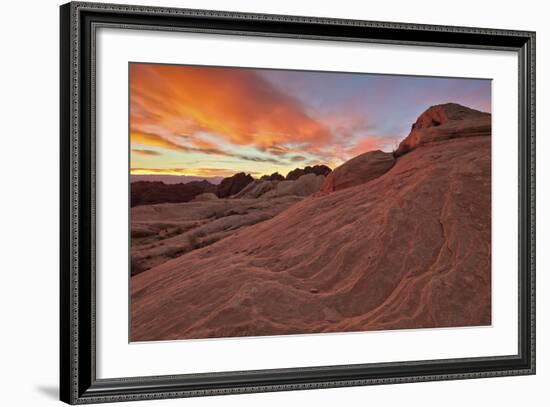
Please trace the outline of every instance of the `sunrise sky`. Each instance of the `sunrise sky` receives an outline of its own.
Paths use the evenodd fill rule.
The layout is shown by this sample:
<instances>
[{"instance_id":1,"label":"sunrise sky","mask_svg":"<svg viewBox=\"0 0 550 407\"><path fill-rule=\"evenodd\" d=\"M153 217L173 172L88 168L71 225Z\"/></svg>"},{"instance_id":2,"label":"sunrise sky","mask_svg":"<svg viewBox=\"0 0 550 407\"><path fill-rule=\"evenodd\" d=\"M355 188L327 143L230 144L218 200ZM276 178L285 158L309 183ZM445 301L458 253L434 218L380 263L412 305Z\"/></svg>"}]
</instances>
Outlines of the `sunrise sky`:
<instances>
[{"instance_id":1,"label":"sunrise sky","mask_svg":"<svg viewBox=\"0 0 550 407\"><path fill-rule=\"evenodd\" d=\"M284 175L294 168L317 164L325 164L332 168L361 153L377 149L390 151L409 133L411 125L422 112L432 105L453 102L487 112L491 111L491 80L455 79L424 77L212 67L131 63L130 68L130 114L131 174L193 175L202 177L227 176L244 171L256 177L276 171Z\"/></svg>"}]
</instances>

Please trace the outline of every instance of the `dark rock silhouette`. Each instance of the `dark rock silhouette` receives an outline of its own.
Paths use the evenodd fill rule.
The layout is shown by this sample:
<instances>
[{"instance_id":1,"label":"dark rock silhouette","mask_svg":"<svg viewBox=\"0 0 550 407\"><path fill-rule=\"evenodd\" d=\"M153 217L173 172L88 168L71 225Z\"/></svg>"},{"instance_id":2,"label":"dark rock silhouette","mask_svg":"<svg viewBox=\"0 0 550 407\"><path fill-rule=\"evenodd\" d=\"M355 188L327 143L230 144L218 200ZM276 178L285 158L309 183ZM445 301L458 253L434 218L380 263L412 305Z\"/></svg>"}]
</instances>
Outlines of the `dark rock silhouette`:
<instances>
[{"instance_id":1,"label":"dark rock silhouette","mask_svg":"<svg viewBox=\"0 0 550 407\"><path fill-rule=\"evenodd\" d=\"M332 170L328 166L324 165L316 165L312 166L307 166L304 168L297 168L289 172L286 177L286 180L296 180L302 176L308 174L312 173L316 175L321 175L325 176L329 174Z\"/></svg>"},{"instance_id":2,"label":"dark rock silhouette","mask_svg":"<svg viewBox=\"0 0 550 407\"><path fill-rule=\"evenodd\" d=\"M276 172L270 175L265 175L260 178L260 180L265 181L282 181L286 178L277 172Z\"/></svg>"},{"instance_id":3,"label":"dark rock silhouette","mask_svg":"<svg viewBox=\"0 0 550 407\"><path fill-rule=\"evenodd\" d=\"M255 180L250 174L246 174L242 172L227 178L224 178L217 188L217 194L219 198L225 198L238 193L249 184Z\"/></svg>"},{"instance_id":4,"label":"dark rock silhouette","mask_svg":"<svg viewBox=\"0 0 550 407\"><path fill-rule=\"evenodd\" d=\"M131 183L130 189L130 203L131 207L139 205L165 203L174 203L187 202L192 200L198 195L205 193L216 191L216 186L206 181L193 181L188 183L170 184L166 184L160 181L148 182L150 181L138 181Z\"/></svg>"}]
</instances>

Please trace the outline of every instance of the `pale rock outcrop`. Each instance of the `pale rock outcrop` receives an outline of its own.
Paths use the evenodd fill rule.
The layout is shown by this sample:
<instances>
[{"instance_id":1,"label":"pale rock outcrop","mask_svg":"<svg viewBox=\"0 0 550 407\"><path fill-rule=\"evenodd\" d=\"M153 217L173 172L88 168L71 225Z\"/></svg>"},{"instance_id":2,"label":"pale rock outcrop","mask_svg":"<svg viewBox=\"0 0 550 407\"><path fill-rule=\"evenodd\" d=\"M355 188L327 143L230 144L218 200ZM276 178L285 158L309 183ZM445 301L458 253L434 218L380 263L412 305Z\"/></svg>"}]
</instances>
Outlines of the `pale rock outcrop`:
<instances>
[{"instance_id":1,"label":"pale rock outcrop","mask_svg":"<svg viewBox=\"0 0 550 407\"><path fill-rule=\"evenodd\" d=\"M292 181L286 180L278 183L276 188L262 195L262 198L270 198L286 196L309 196L319 191L325 179L324 175L316 175L312 173L300 176L297 180Z\"/></svg>"}]
</instances>

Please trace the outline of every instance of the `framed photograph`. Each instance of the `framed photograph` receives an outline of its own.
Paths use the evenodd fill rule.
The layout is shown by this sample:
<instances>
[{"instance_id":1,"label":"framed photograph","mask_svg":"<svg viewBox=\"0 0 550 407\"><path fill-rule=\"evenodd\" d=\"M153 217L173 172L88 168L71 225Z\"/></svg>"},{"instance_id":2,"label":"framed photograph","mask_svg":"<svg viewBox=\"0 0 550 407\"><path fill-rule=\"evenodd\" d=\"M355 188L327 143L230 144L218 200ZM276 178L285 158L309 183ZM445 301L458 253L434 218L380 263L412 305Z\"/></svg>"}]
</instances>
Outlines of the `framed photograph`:
<instances>
[{"instance_id":1,"label":"framed photograph","mask_svg":"<svg viewBox=\"0 0 550 407\"><path fill-rule=\"evenodd\" d=\"M61 273L60 278L61 400L73 404L472 378L535 374L535 36L534 32L87 3L61 5Z\"/></svg>"}]
</instances>

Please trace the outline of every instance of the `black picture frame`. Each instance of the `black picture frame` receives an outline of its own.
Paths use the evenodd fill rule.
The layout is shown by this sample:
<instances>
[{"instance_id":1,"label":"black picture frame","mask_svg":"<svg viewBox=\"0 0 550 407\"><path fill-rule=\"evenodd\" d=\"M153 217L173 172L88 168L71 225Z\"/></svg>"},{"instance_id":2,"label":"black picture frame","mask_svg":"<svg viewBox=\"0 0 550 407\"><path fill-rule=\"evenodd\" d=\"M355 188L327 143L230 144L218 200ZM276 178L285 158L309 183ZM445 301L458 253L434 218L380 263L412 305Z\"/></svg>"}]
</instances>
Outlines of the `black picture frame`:
<instances>
[{"instance_id":1,"label":"black picture frame","mask_svg":"<svg viewBox=\"0 0 550 407\"><path fill-rule=\"evenodd\" d=\"M106 4L74 2L60 6L60 185L60 399L67 403L76 404L304 389L517 375L535 374L535 32L320 18ZM518 170L519 188L519 261L518 265L519 281L519 353L507 356L383 363L181 375L101 379L96 378L95 307L95 133L95 71L94 38L96 27L111 26L142 30L165 30L329 40L516 51L519 58L519 166Z\"/></svg>"}]
</instances>

